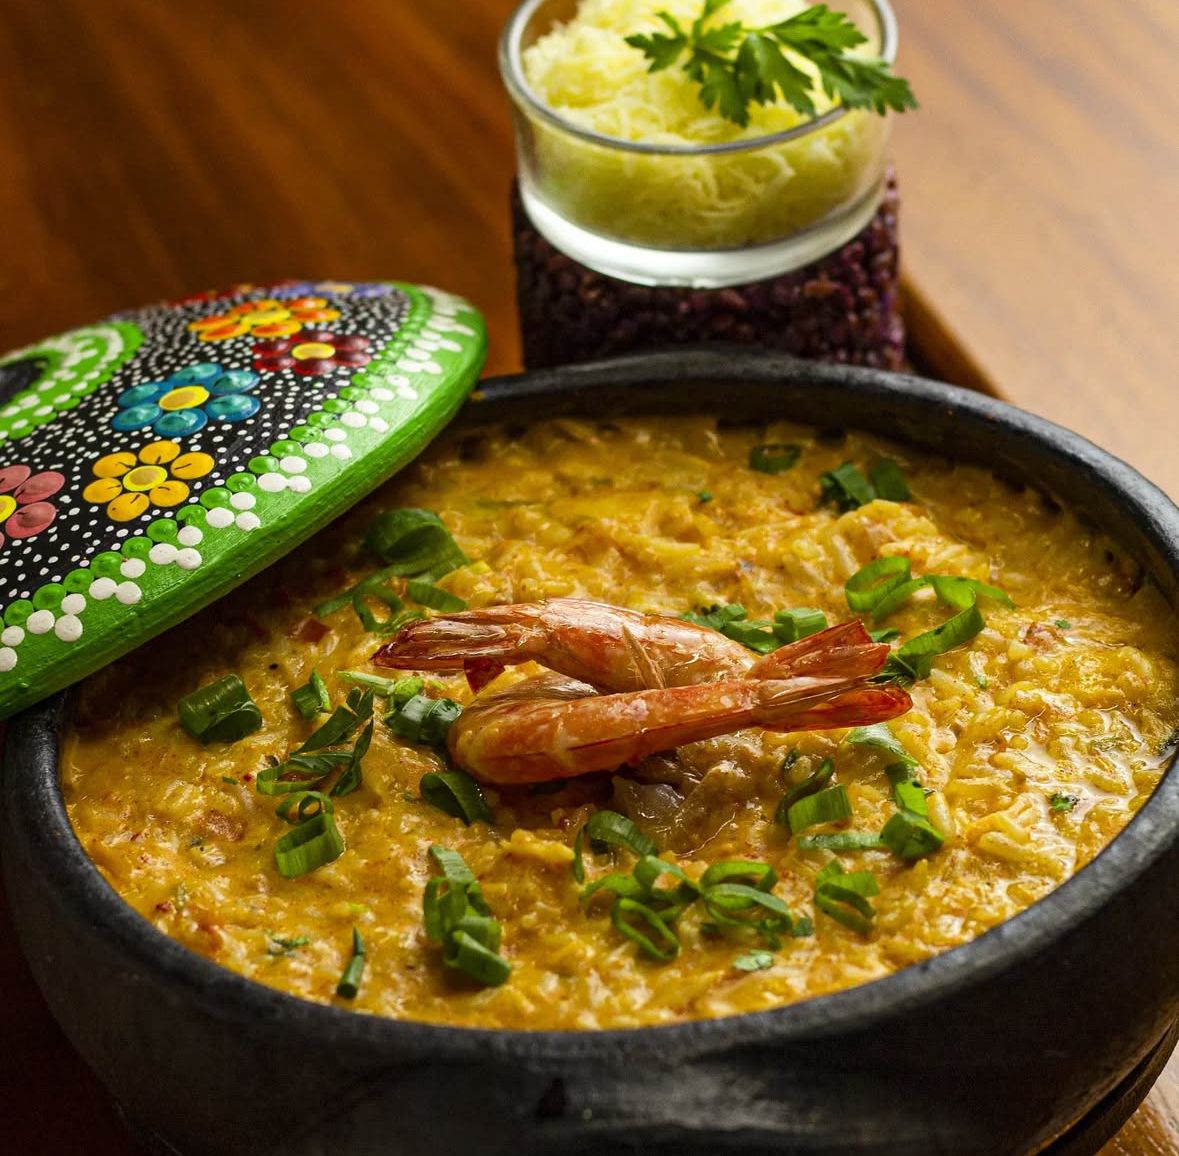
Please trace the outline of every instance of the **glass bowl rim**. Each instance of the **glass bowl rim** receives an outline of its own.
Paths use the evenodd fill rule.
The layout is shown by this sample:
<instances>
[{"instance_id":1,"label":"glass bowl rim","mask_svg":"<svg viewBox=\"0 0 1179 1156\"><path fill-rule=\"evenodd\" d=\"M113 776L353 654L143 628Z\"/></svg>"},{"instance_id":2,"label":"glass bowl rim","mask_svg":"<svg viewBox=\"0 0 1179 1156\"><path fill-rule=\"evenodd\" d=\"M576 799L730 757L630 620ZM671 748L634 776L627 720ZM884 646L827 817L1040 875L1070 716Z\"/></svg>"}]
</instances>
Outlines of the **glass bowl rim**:
<instances>
[{"instance_id":1,"label":"glass bowl rim","mask_svg":"<svg viewBox=\"0 0 1179 1156\"><path fill-rule=\"evenodd\" d=\"M707 144L660 144L628 140L594 131L567 119L540 98L527 83L522 65L520 43L523 29L539 7L550 0L522 0L508 19L499 40L498 61L502 80L509 94L517 106L563 132L592 144L631 153L670 156L705 156L754 151L768 146L792 141L826 128L856 110L839 106L791 128L760 136ZM895 62L899 38L897 21L889 0L867 0L876 19L880 45L880 57L891 65Z\"/></svg>"}]
</instances>

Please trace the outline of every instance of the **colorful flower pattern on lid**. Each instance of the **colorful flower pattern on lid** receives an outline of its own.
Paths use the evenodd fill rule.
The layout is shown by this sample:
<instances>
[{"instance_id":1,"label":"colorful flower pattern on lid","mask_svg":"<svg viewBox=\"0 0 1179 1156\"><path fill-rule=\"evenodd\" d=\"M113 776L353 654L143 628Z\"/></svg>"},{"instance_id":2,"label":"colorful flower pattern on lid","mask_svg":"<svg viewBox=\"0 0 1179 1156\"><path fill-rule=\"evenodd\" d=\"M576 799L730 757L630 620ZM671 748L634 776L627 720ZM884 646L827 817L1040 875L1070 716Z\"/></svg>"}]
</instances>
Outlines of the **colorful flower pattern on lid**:
<instances>
[{"instance_id":1,"label":"colorful flower pattern on lid","mask_svg":"<svg viewBox=\"0 0 1179 1156\"><path fill-rule=\"evenodd\" d=\"M250 393L259 381L258 374L250 370L226 370L218 363L202 362L181 369L160 381L151 381L126 389L118 398L119 411L110 420L114 429L125 432L149 427L163 437L182 437L202 430L212 418L233 423L251 417L260 409L261 401Z\"/></svg>"},{"instance_id":2,"label":"colorful flower pattern on lid","mask_svg":"<svg viewBox=\"0 0 1179 1156\"><path fill-rule=\"evenodd\" d=\"M42 471L34 474L28 465L18 464L0 468L0 548L9 539L29 538L48 528L57 516L56 506L47 500L58 492L65 483L65 476L55 471Z\"/></svg>"},{"instance_id":3,"label":"colorful flower pattern on lid","mask_svg":"<svg viewBox=\"0 0 1179 1156\"><path fill-rule=\"evenodd\" d=\"M158 441L144 446L136 453L121 451L103 456L93 464L94 481L83 490L83 497L87 502L106 505L107 517L116 522L129 521L147 512L152 506L173 507L185 502L190 492L188 481L203 477L213 470L216 461L209 455L199 452L182 453L174 441Z\"/></svg>"},{"instance_id":4,"label":"colorful flower pattern on lid","mask_svg":"<svg viewBox=\"0 0 1179 1156\"><path fill-rule=\"evenodd\" d=\"M328 307L328 301L322 297L307 296L281 301L272 297L242 303L223 312L190 322L188 328L204 342L220 342L249 334L263 338L280 338L298 333L305 323L321 323L339 320L340 314L338 309Z\"/></svg>"},{"instance_id":5,"label":"colorful flower pattern on lid","mask_svg":"<svg viewBox=\"0 0 1179 1156\"><path fill-rule=\"evenodd\" d=\"M486 336L472 307L440 291L406 284L292 281L198 293L176 302L155 304L0 355L0 718L90 673L275 560L418 452L454 413L478 374Z\"/></svg>"},{"instance_id":6,"label":"colorful flower pattern on lid","mask_svg":"<svg viewBox=\"0 0 1179 1156\"><path fill-rule=\"evenodd\" d=\"M267 372L289 369L303 376L314 376L328 373L337 368L359 368L367 365L371 358L369 339L359 335L337 334L327 330L307 330L297 337L257 342L253 345L254 369Z\"/></svg>"}]
</instances>

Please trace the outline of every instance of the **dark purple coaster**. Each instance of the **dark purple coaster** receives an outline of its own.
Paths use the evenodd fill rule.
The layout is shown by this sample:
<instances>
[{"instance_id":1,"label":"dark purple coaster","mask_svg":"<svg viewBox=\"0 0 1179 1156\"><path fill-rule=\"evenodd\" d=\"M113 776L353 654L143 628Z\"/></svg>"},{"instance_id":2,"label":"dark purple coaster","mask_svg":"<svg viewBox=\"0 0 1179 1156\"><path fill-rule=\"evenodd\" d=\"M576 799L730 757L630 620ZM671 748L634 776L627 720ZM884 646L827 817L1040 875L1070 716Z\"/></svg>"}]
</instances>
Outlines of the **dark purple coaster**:
<instances>
[{"instance_id":1,"label":"dark purple coaster","mask_svg":"<svg viewBox=\"0 0 1179 1156\"><path fill-rule=\"evenodd\" d=\"M899 311L897 218L899 201L894 174L890 170L882 203L864 229L836 252L801 269L767 280L717 289L650 287L622 281L589 269L556 249L533 228L514 187L512 205L518 302L525 367L534 369L666 346L721 341L756 345L810 359L893 369L903 368L904 329Z\"/></svg>"}]
</instances>

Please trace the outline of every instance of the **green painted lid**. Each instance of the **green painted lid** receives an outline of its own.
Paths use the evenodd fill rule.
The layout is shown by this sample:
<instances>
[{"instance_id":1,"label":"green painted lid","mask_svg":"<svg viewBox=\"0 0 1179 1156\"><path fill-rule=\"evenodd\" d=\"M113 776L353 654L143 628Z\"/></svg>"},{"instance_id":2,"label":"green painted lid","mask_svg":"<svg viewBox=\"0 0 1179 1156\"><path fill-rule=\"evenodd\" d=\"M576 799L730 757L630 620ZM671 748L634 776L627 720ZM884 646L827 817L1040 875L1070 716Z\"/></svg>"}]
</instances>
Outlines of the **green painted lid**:
<instances>
[{"instance_id":1,"label":"green painted lid","mask_svg":"<svg viewBox=\"0 0 1179 1156\"><path fill-rule=\"evenodd\" d=\"M481 316L465 301L435 289L399 283L283 282L207 293L126 313L0 356L0 719L81 678L206 605L276 560L353 504L417 454L453 416L478 377L487 344Z\"/></svg>"}]
</instances>

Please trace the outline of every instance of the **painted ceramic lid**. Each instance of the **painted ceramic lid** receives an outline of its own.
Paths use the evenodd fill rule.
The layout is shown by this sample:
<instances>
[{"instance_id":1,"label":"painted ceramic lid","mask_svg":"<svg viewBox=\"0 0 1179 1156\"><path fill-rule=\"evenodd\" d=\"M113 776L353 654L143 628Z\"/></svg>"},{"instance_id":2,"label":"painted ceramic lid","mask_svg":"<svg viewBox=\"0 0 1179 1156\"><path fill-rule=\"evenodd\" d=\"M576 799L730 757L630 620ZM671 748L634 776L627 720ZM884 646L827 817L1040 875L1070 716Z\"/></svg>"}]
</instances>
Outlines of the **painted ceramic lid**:
<instances>
[{"instance_id":1,"label":"painted ceramic lid","mask_svg":"<svg viewBox=\"0 0 1179 1156\"><path fill-rule=\"evenodd\" d=\"M346 509L417 454L450 419L478 377L487 344L482 319L469 303L436 289L399 283L284 282L208 293L131 312L45 340L0 359L0 719L81 678L222 595L277 559Z\"/></svg>"}]
</instances>

